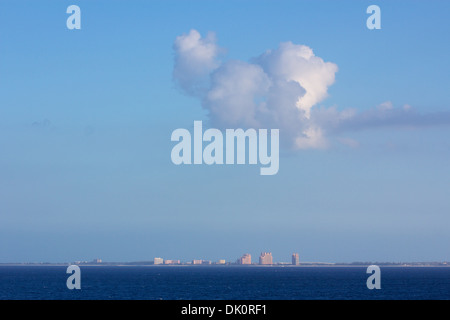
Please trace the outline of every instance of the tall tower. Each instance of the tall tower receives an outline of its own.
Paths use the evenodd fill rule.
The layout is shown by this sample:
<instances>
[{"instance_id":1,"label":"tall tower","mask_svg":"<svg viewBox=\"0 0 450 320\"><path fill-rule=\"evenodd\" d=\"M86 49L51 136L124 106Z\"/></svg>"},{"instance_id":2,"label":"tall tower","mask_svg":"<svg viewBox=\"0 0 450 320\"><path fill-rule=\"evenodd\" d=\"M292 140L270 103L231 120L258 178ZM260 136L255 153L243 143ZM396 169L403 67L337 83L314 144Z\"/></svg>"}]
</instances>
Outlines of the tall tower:
<instances>
[{"instance_id":1,"label":"tall tower","mask_svg":"<svg viewBox=\"0 0 450 320\"><path fill-rule=\"evenodd\" d=\"M239 260L239 264L243 264L241 265L247 264L251 264L251 255L247 253L243 255Z\"/></svg>"},{"instance_id":2,"label":"tall tower","mask_svg":"<svg viewBox=\"0 0 450 320\"><path fill-rule=\"evenodd\" d=\"M297 265L301 264L299 262L299 254L297 253L293 253L292 256L292 265Z\"/></svg>"},{"instance_id":3,"label":"tall tower","mask_svg":"<svg viewBox=\"0 0 450 320\"><path fill-rule=\"evenodd\" d=\"M272 265L273 263L272 253L268 252L262 252L259 258L259 264L262 265Z\"/></svg>"}]
</instances>

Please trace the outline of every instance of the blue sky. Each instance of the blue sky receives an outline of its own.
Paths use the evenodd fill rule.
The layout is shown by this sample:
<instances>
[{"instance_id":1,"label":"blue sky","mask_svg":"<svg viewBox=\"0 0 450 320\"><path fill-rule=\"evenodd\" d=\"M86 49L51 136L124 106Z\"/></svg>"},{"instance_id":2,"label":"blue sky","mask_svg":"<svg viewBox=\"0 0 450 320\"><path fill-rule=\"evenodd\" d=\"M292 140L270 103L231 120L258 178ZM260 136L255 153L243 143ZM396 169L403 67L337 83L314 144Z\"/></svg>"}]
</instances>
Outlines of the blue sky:
<instances>
[{"instance_id":1,"label":"blue sky","mask_svg":"<svg viewBox=\"0 0 450 320\"><path fill-rule=\"evenodd\" d=\"M299 252L301 261L405 261L448 260L450 168L449 116L450 112L450 52L448 15L450 3L442 1L140 1L1 1L0 6L0 262L89 260L98 257L106 261L150 260L159 255L168 259L190 260L197 258L234 260L247 251L255 257L262 251L272 251L275 261L288 261L292 252ZM249 63L269 49L276 50L283 41L308 46L316 56L338 66L334 82L328 86L327 97L314 104L313 109L353 110L358 116L338 126L338 133L327 135L328 147L281 151L279 173L274 176L259 176L259 166L175 166L170 159L172 130L192 127L194 120L214 121L201 98L186 94L173 78L176 56L174 44L177 37L188 34L193 28L204 37L210 32L215 32L215 44L222 49L221 62L240 60ZM366 8L373 3L381 7L382 30L368 30ZM66 8L73 3L81 7L81 30L68 30ZM370 118L386 102L397 113L386 121ZM407 104L417 116L404 118L403 108Z\"/></svg>"}]
</instances>

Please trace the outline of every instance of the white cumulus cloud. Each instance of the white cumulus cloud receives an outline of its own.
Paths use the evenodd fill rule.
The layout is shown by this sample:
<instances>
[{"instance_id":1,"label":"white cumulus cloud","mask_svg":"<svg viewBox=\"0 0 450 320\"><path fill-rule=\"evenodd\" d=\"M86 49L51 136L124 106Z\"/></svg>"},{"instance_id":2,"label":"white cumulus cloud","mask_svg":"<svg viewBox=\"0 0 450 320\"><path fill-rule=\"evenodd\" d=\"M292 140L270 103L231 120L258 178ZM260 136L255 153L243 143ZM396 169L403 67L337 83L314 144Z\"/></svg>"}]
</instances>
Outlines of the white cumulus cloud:
<instances>
[{"instance_id":1,"label":"white cumulus cloud","mask_svg":"<svg viewBox=\"0 0 450 320\"><path fill-rule=\"evenodd\" d=\"M211 34L203 39L197 30L192 30L188 33L177 37L174 44L175 56L174 79L185 93L199 97L204 108L208 110L212 123L223 128L242 127L265 128L280 128L285 143L297 148L322 147L327 145L320 128L311 123L310 110L317 103L326 98L328 87L334 82L337 66L314 55L312 49L307 46L294 44L290 42L281 43L278 49L266 52L249 62L232 60L221 63L217 57L223 50L216 45L215 37Z\"/></svg>"},{"instance_id":2,"label":"white cumulus cloud","mask_svg":"<svg viewBox=\"0 0 450 320\"><path fill-rule=\"evenodd\" d=\"M268 51L255 60L264 67L264 68L271 77L281 79L288 81L294 81L301 85L305 90L305 94L298 99L296 106L305 111L305 116L309 118L311 108L316 104L326 98L328 87L334 83L335 79L335 74L338 70L337 64L329 62L324 62L322 58L315 56L312 49L304 45L297 45L290 42L280 43L279 49Z\"/></svg>"},{"instance_id":3,"label":"white cumulus cloud","mask_svg":"<svg viewBox=\"0 0 450 320\"><path fill-rule=\"evenodd\" d=\"M175 81L185 93L199 98L203 106L208 112L212 125L221 128L255 128L280 129L281 142L286 146L295 149L326 148L330 145L328 137L335 136L337 141L352 148L360 145L357 141L344 136L346 132L385 126L426 126L442 124L450 125L450 113L420 114L407 104L401 108L395 108L391 102L387 101L367 111L359 112L353 109L339 110L335 107L325 108L316 106L328 96L328 89L334 82L338 67L335 63L327 62L315 55L311 47L285 42L280 44L278 48L266 52L248 61L230 60L223 62L217 57L224 51L217 45L214 34L210 33L204 38L194 29L188 33L177 37L174 44L175 60L173 75Z\"/></svg>"}]
</instances>

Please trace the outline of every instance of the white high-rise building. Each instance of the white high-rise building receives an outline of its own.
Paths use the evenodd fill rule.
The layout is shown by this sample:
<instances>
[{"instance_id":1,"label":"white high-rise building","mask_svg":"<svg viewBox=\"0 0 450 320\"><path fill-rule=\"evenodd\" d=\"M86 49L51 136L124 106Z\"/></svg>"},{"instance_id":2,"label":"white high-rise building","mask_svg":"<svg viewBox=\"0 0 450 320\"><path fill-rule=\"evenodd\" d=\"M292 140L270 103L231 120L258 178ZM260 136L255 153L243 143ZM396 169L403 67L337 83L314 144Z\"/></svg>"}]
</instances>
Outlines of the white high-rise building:
<instances>
[{"instance_id":1,"label":"white high-rise building","mask_svg":"<svg viewBox=\"0 0 450 320\"><path fill-rule=\"evenodd\" d=\"M292 265L297 265L301 264L299 262L299 254L297 253L293 253L292 256Z\"/></svg>"}]
</instances>

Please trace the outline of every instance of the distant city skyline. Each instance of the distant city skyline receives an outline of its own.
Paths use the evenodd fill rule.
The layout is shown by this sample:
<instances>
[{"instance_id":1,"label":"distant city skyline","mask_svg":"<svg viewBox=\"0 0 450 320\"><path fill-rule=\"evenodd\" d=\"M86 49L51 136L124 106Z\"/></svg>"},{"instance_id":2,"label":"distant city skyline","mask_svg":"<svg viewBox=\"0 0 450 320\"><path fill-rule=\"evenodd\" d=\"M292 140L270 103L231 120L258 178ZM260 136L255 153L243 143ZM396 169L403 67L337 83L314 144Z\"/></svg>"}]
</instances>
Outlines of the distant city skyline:
<instances>
[{"instance_id":1,"label":"distant city skyline","mask_svg":"<svg viewBox=\"0 0 450 320\"><path fill-rule=\"evenodd\" d=\"M169 266L255 266L304 266L308 267L315 266L368 266L372 265L389 266L401 266L405 267L412 266L450 267L450 261L361 261L343 262L321 261L302 261L297 262L295 259L289 262L285 261L274 261L270 263L259 262L241 263L241 258L235 261L228 261L221 259L215 261L200 259L194 259L189 261L173 260L168 260L162 259L162 263L158 258L152 260L130 261L104 261L100 259L96 259L89 261L81 261L37 262L18 262L0 263L0 266L15 266L19 265L36 266L65 266L69 265L90 266L94 265L99 266Z\"/></svg>"},{"instance_id":2,"label":"distant city skyline","mask_svg":"<svg viewBox=\"0 0 450 320\"><path fill-rule=\"evenodd\" d=\"M300 256L298 252L292 253L290 261L286 260L274 260L271 252L262 252L259 256L258 262L252 260L251 254L246 253L237 259L225 260L227 259L210 260L206 258L198 258L189 260L171 259L167 259L160 256L149 260L142 259L137 261L104 261L99 258L95 258L89 261L85 260L58 262L27 262L24 264L69 264L67 263L81 265L85 264L90 265L92 264L97 265L114 265L118 264L145 265L163 266L190 265L200 266L211 265L257 265L261 266L290 265L296 266L321 265L339 265L343 264L356 265L370 265L375 263L383 265L413 265L450 266L450 261L447 260L439 261L368 261L356 260L351 262L337 261L300 261Z\"/></svg>"},{"instance_id":3,"label":"distant city skyline","mask_svg":"<svg viewBox=\"0 0 450 320\"><path fill-rule=\"evenodd\" d=\"M267 1L104 1L76 1L81 10L81 29L67 29L67 8L73 1L15 1L0 1L0 263L82 261L98 257L103 261L152 261L156 257L190 262L197 259L235 261L247 252L256 264L262 252L273 252L273 261L292 262L292 253L298 252L300 261L344 262L363 261L448 261L450 237L450 141L450 82L449 1ZM175 165L171 158L173 131L181 127L193 133L195 121L202 121L203 129L279 129L279 167L276 175L260 176L260 165L243 164L223 165ZM381 30L367 28L367 8L374 3L381 9Z\"/></svg>"}]
</instances>

